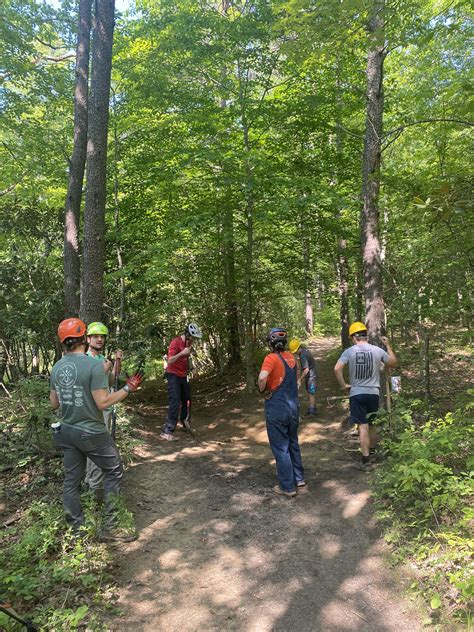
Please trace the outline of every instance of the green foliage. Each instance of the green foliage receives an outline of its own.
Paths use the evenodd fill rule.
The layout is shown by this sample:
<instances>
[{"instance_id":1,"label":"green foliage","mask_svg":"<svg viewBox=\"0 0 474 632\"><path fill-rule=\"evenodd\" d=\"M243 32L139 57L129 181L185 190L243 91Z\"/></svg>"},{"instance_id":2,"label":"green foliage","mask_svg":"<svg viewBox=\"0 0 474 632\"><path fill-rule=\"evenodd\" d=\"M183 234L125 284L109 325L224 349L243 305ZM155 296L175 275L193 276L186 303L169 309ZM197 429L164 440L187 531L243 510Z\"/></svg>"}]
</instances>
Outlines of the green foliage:
<instances>
[{"instance_id":1,"label":"green foliage","mask_svg":"<svg viewBox=\"0 0 474 632\"><path fill-rule=\"evenodd\" d=\"M63 470L60 460L56 459L51 436L50 422L57 419L50 411L48 381L38 377L19 381L11 391L11 397L0 397L1 440L0 453L2 464L8 463L3 480L10 509L16 508L22 517L0 533L0 582L3 588L3 597L9 599L16 610L31 619L43 630L77 630L87 621L88 629L96 631L104 629L98 620L110 606L106 597L110 581L107 570L111 559L105 545L96 542L103 526L103 512L92 494L86 493L81 497L86 517L86 525L81 539L74 538L66 523L60 501ZM131 462L133 449L137 442L131 435L135 420L120 406L117 422L117 440L125 463ZM116 507L119 526L130 531L134 530L133 515L125 506L122 498L116 498ZM6 629L13 629L9 620L5 625Z\"/></svg>"},{"instance_id":2,"label":"green foliage","mask_svg":"<svg viewBox=\"0 0 474 632\"><path fill-rule=\"evenodd\" d=\"M38 378L22 379L17 382L10 393L10 397L0 395L0 454L2 458L2 463L13 464L17 467L27 466L38 455L44 456L55 452L51 437L50 423L57 420L52 412L49 400L49 384L47 380L37 377Z\"/></svg>"},{"instance_id":3,"label":"green foliage","mask_svg":"<svg viewBox=\"0 0 474 632\"><path fill-rule=\"evenodd\" d=\"M465 618L473 595L472 556L474 545L471 529L474 513L471 506L474 495L473 457L474 429L471 405L436 419L431 418L417 423L420 413L420 403L415 403L415 411L411 410L406 402L397 403L388 439L383 443L388 455L387 460L375 477L375 488L382 508L381 516L392 523L387 538L397 545L397 557L403 560L410 557L420 570L421 590L430 602L433 610L443 607L444 614L451 610L454 617Z\"/></svg>"},{"instance_id":4,"label":"green foliage","mask_svg":"<svg viewBox=\"0 0 474 632\"><path fill-rule=\"evenodd\" d=\"M315 312L314 315L314 335L331 336L337 336L340 332L340 318L338 308L339 307L334 305L332 306L327 306L322 309Z\"/></svg>"},{"instance_id":5,"label":"green foliage","mask_svg":"<svg viewBox=\"0 0 474 632\"><path fill-rule=\"evenodd\" d=\"M76 629L88 612L88 606L82 602L86 593L89 600L98 599L108 580L106 569L110 560L104 545L96 545L86 540L76 539L65 525L62 507L58 502L37 502L32 503L22 524L2 535L2 552L0 562L0 580L7 596L18 609L28 610L28 616L45 629Z\"/></svg>"}]
</instances>

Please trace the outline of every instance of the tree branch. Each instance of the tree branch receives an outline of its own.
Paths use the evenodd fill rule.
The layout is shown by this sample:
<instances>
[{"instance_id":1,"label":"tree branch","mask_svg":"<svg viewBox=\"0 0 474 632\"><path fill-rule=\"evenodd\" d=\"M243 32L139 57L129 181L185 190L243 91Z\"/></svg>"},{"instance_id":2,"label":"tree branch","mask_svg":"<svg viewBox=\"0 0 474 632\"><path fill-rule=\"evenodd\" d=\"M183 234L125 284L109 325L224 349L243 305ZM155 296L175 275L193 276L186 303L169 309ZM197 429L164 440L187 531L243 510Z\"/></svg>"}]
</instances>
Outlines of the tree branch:
<instances>
[{"instance_id":1,"label":"tree branch","mask_svg":"<svg viewBox=\"0 0 474 632\"><path fill-rule=\"evenodd\" d=\"M468 126L474 126L474 122L469 121L461 119L453 118L430 118L428 119L423 119L411 123L407 123L386 133L384 136L386 138L390 136L399 132L403 132L406 128L422 124L436 123L441 122L450 122Z\"/></svg>"}]
</instances>

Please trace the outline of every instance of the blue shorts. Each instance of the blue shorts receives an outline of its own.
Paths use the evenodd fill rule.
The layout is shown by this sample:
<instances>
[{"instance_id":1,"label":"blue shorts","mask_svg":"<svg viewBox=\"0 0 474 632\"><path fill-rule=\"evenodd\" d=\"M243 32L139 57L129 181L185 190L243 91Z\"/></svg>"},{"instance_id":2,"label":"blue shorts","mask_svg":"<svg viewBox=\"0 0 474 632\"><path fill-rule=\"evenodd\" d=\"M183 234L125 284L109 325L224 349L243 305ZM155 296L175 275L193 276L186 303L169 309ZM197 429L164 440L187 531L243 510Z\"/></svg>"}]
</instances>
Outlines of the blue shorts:
<instances>
[{"instance_id":1,"label":"blue shorts","mask_svg":"<svg viewBox=\"0 0 474 632\"><path fill-rule=\"evenodd\" d=\"M306 381L306 388L307 392L311 395L314 395L316 392L316 379L314 378L307 378Z\"/></svg>"},{"instance_id":2,"label":"blue shorts","mask_svg":"<svg viewBox=\"0 0 474 632\"><path fill-rule=\"evenodd\" d=\"M371 394L359 394L350 397L350 415L352 423L357 424L367 424L372 425L374 414L378 411L379 405L379 395Z\"/></svg>"}]
</instances>

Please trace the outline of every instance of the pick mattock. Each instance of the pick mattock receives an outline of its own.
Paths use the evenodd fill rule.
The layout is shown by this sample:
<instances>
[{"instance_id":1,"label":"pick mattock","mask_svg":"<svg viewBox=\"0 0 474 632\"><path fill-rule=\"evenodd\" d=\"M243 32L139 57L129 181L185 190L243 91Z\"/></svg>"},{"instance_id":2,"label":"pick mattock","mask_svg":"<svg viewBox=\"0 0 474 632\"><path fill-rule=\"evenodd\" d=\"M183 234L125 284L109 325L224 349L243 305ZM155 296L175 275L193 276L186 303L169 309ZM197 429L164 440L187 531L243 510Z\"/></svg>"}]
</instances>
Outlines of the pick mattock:
<instances>
[{"instance_id":1,"label":"pick mattock","mask_svg":"<svg viewBox=\"0 0 474 632\"><path fill-rule=\"evenodd\" d=\"M30 620L26 620L21 617L13 608L9 602L2 599L0 599L0 611L4 613L8 616L24 626L30 632L38 632L38 630L33 624Z\"/></svg>"},{"instance_id":2,"label":"pick mattock","mask_svg":"<svg viewBox=\"0 0 474 632\"><path fill-rule=\"evenodd\" d=\"M114 365L114 391L117 392L118 388L119 377L121 369L121 357L116 357ZM115 442L116 433L117 408L115 404L112 409L111 420L111 435Z\"/></svg>"}]
</instances>

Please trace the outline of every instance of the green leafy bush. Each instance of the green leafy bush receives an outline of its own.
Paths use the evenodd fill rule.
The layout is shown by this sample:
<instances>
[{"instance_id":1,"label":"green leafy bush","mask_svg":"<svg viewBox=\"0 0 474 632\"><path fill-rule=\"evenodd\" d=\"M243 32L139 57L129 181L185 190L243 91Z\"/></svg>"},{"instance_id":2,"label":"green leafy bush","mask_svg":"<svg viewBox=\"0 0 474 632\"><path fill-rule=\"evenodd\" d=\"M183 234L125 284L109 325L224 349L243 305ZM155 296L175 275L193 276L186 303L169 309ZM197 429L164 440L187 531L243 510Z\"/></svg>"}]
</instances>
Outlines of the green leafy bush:
<instances>
[{"instance_id":1,"label":"green leafy bush","mask_svg":"<svg viewBox=\"0 0 474 632\"><path fill-rule=\"evenodd\" d=\"M412 411L407 402L401 401L396 405L387 439L383 443L388 458L374 478L374 486L379 499L380 515L391 525L386 538L397 545L397 554L402 560L409 556L420 570L421 588L434 610L441 609L458 617L468 617L469 605L474 593L472 555L474 547L472 532L474 513L471 508L474 495L473 464L474 427L470 405L437 419L432 419L423 414L419 402L415 402Z\"/></svg>"},{"instance_id":2,"label":"green leafy bush","mask_svg":"<svg viewBox=\"0 0 474 632\"><path fill-rule=\"evenodd\" d=\"M0 580L4 593L18 609L23 611L39 625L48 630L76 629L80 622L88 613L90 603L98 598L108 581L107 568L110 561L105 545L91 543L90 539L74 539L70 529L65 526L63 511L58 499L58 503L33 502L21 526L3 533L0 560Z\"/></svg>"}]
</instances>

